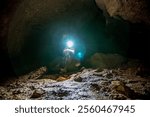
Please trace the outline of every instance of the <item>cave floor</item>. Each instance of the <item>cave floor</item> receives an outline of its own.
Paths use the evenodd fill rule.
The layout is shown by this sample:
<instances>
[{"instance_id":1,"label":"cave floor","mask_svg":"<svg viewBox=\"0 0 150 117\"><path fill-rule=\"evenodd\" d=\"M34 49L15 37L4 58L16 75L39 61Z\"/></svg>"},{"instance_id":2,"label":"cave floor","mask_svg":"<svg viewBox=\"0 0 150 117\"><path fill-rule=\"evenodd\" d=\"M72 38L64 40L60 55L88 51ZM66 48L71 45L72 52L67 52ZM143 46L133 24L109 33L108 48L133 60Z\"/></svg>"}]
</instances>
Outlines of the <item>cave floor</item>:
<instances>
[{"instance_id":1,"label":"cave floor","mask_svg":"<svg viewBox=\"0 0 150 117\"><path fill-rule=\"evenodd\" d=\"M80 71L76 73L74 73L70 75L51 75L44 73L46 72L45 67L43 67L30 73L26 75L21 76L17 79L8 81L7 83L2 86L0 86L0 99L13 100L26 100L24 99L31 100L35 99L38 100L95 100L126 99L150 99L150 78L143 78L139 76L136 75L136 73L137 69L133 68L121 69L112 69L110 70L106 69L102 70L94 69L83 69Z\"/></svg>"}]
</instances>

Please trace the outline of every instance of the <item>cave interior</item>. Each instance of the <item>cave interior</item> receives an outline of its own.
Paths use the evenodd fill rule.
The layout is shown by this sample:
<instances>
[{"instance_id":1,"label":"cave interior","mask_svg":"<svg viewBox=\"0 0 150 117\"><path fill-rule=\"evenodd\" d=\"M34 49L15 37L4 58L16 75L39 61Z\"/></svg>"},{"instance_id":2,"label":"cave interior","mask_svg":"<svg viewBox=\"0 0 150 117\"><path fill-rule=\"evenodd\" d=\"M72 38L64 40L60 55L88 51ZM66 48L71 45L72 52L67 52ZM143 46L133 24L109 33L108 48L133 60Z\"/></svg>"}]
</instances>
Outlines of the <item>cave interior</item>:
<instances>
[{"instance_id":1,"label":"cave interior","mask_svg":"<svg viewBox=\"0 0 150 117\"><path fill-rule=\"evenodd\" d=\"M111 1L107 0L45 0L24 0L20 2L19 0L2 0L0 3L0 25L1 29L0 34L0 84L0 99L150 99L150 21L149 6L150 4L148 0L135 0L131 1L123 0L118 1L114 0ZM66 47L67 40L73 41L73 49L76 51L68 59L63 52Z\"/></svg>"}]
</instances>

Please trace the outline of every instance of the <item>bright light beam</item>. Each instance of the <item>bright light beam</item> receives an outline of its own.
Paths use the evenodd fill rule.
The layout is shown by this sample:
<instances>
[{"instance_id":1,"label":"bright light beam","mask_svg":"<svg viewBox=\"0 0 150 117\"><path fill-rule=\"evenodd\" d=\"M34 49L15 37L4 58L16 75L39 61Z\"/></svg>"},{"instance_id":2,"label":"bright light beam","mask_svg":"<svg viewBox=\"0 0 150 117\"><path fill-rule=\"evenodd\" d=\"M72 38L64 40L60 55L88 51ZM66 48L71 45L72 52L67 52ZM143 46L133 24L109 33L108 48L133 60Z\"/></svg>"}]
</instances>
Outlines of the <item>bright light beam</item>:
<instances>
[{"instance_id":1,"label":"bright light beam","mask_svg":"<svg viewBox=\"0 0 150 117\"><path fill-rule=\"evenodd\" d=\"M67 45L69 48L73 47L74 43L71 41L67 41Z\"/></svg>"}]
</instances>

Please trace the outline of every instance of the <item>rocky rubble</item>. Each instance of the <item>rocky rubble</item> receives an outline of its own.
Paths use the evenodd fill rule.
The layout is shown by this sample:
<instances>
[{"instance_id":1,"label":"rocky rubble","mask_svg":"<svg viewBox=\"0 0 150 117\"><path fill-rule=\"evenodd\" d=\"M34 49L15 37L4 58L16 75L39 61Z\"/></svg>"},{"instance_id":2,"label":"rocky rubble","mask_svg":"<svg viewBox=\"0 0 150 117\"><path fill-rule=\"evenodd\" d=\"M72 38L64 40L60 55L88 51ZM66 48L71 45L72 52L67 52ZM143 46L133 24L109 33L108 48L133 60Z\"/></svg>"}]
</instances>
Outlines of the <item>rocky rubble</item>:
<instances>
[{"instance_id":1,"label":"rocky rubble","mask_svg":"<svg viewBox=\"0 0 150 117\"><path fill-rule=\"evenodd\" d=\"M101 70L99 69L82 69L82 71L69 75L52 75L46 74L46 68L44 67L37 70L26 75L20 77L14 81L9 81L5 84L2 86L0 86L0 99L28 99L28 100L32 99L53 100L92 100L97 100L108 99L106 100L115 99L150 99L150 79L148 78L143 78L139 76L136 75L137 70L132 70L132 72L128 72L134 68L122 69L110 69L112 70L106 69ZM37 76L41 76L39 77L37 79Z\"/></svg>"}]
</instances>

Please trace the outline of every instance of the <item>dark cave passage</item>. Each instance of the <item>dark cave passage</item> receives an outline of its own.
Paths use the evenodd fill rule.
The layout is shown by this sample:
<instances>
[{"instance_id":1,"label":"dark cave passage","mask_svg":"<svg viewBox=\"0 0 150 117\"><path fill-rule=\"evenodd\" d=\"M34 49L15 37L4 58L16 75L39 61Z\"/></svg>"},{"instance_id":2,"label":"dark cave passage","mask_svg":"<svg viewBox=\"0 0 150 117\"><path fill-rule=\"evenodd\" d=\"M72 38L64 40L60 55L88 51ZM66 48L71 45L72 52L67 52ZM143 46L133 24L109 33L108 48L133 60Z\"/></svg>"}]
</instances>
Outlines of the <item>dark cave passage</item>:
<instances>
[{"instance_id":1,"label":"dark cave passage","mask_svg":"<svg viewBox=\"0 0 150 117\"><path fill-rule=\"evenodd\" d=\"M62 0L61 2L53 2L47 1L39 6L40 1L25 1L18 7L14 16L10 24L8 35L8 49L14 69L17 74L27 73L41 66L48 66L49 70L55 72L55 67L60 60L61 62L63 57L64 41L64 36L71 36L76 43L76 49L82 50L80 51L85 51L84 64L90 64L87 62L95 53L114 54L119 54L125 57L131 57L145 61L144 59L148 57L144 52L147 51L147 46L143 46L142 48L139 48L139 44L141 46L147 43L147 39L143 39L141 35L149 35L149 30L145 31L145 27L139 31L143 32L139 32L136 26L140 28L140 26L136 25L134 26L128 22L121 19L122 18L116 19L109 16L105 16L102 10L98 8L94 0L82 1L71 1L67 3ZM52 7L48 7L48 4L52 5ZM65 4L61 4L63 1ZM141 43L141 37L143 43Z\"/></svg>"}]
</instances>

